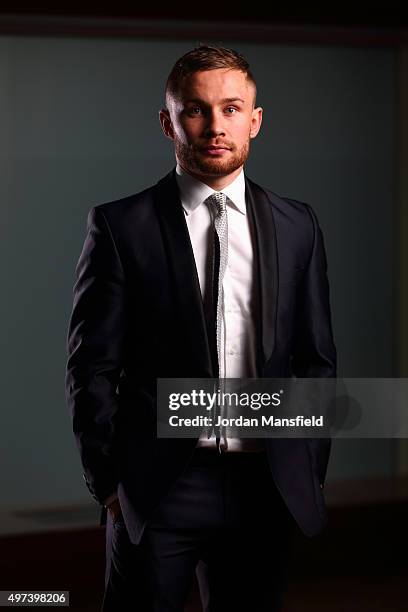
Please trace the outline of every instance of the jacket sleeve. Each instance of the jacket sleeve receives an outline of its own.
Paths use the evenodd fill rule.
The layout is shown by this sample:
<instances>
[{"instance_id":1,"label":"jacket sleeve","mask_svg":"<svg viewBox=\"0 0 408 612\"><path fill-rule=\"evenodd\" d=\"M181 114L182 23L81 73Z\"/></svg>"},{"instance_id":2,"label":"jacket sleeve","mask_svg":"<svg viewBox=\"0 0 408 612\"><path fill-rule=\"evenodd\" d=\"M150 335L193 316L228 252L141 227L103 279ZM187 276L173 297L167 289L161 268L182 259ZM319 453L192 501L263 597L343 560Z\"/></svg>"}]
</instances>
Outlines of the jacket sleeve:
<instances>
[{"instance_id":1,"label":"jacket sleeve","mask_svg":"<svg viewBox=\"0 0 408 612\"><path fill-rule=\"evenodd\" d=\"M109 227L103 212L94 206L89 212L87 224L87 234L76 269L76 280L73 292L73 308L69 324L67 343L68 356L65 385L67 404L72 417L73 428L83 467L85 481L93 497L101 504L117 489L118 479L115 446L115 419L118 408L117 386L122 368L126 326L125 309L125 285L122 264Z\"/></svg>"},{"instance_id":2,"label":"jacket sleeve","mask_svg":"<svg viewBox=\"0 0 408 612\"><path fill-rule=\"evenodd\" d=\"M299 288L297 300L296 328L295 345L292 363L292 370L297 377L302 378L336 377L337 367L337 359L332 326L327 273L327 261L322 233L315 214L310 206L307 206L313 225L313 244L309 260Z\"/></svg>"},{"instance_id":3,"label":"jacket sleeve","mask_svg":"<svg viewBox=\"0 0 408 612\"><path fill-rule=\"evenodd\" d=\"M335 378L337 374L337 357L333 334L330 305L329 287L327 275L327 261L322 232L319 225L315 214L311 207L307 206L313 226L313 244L309 260L302 280L299 287L297 303L295 346L292 361L292 373L299 378ZM331 439L327 437L307 439L311 453L313 465L318 476L321 488L324 485L331 446ZM335 391L336 381L326 382L317 389L322 407L327 408L330 399Z\"/></svg>"}]
</instances>

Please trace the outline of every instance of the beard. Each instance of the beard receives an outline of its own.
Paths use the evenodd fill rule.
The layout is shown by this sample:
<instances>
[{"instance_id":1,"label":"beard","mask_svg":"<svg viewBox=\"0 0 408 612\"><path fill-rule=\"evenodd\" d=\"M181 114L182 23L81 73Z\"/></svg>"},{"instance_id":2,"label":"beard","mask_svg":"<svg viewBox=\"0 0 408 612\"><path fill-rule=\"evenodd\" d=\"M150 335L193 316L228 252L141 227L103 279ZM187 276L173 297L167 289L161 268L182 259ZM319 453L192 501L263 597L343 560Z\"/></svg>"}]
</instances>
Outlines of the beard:
<instances>
[{"instance_id":1,"label":"beard","mask_svg":"<svg viewBox=\"0 0 408 612\"><path fill-rule=\"evenodd\" d=\"M250 146L250 137L247 142L238 149L233 143L222 142L222 144L230 148L230 152L226 160L219 158L207 156L195 145L188 145L183 142L174 134L175 153L180 164L185 170L194 174L205 176L224 176L230 174L242 166L248 158Z\"/></svg>"}]
</instances>

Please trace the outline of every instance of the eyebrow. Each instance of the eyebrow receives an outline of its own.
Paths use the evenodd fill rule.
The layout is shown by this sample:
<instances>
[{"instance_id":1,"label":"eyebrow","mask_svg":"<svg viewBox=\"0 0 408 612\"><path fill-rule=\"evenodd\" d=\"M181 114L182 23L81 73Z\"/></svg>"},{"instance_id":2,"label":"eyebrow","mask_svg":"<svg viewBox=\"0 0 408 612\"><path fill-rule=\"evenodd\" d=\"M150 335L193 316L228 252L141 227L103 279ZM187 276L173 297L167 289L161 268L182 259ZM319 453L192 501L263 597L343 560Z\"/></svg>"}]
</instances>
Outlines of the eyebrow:
<instances>
[{"instance_id":1,"label":"eyebrow","mask_svg":"<svg viewBox=\"0 0 408 612\"><path fill-rule=\"evenodd\" d=\"M225 98L220 101L221 104L223 104L235 102L240 102L244 103L246 102L242 99L238 97L233 97L231 98ZM195 103L207 105L206 102L200 99L196 98L194 98L186 100L186 103Z\"/></svg>"}]
</instances>

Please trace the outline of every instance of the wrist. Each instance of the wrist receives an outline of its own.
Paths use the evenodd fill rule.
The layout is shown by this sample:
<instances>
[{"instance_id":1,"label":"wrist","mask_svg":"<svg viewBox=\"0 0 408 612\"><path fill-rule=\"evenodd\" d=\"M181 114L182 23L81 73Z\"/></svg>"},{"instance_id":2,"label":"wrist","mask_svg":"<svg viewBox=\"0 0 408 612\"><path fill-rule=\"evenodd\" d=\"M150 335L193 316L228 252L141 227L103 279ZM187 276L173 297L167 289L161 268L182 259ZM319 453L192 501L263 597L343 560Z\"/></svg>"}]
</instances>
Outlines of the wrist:
<instances>
[{"instance_id":1,"label":"wrist","mask_svg":"<svg viewBox=\"0 0 408 612\"><path fill-rule=\"evenodd\" d=\"M112 493L109 497L105 499L103 504L105 508L109 508L109 507L114 501L118 499L118 496L116 492L114 493Z\"/></svg>"}]
</instances>

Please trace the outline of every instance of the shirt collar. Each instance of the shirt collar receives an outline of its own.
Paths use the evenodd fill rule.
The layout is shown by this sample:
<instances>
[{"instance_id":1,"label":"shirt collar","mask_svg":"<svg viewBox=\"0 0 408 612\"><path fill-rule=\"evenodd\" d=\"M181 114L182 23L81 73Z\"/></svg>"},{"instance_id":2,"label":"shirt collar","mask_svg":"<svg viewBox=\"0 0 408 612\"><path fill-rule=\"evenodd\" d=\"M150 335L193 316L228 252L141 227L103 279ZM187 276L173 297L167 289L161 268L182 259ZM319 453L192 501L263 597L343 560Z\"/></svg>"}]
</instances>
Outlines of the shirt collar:
<instances>
[{"instance_id":1,"label":"shirt collar","mask_svg":"<svg viewBox=\"0 0 408 612\"><path fill-rule=\"evenodd\" d=\"M180 191L180 195L183 208L187 215L193 213L199 205L201 205L215 190L188 173L177 163L176 170L176 180ZM246 213L245 188L245 176L242 168L240 173L229 185L221 190L228 198L227 203L235 207L240 212L245 215Z\"/></svg>"}]
</instances>

